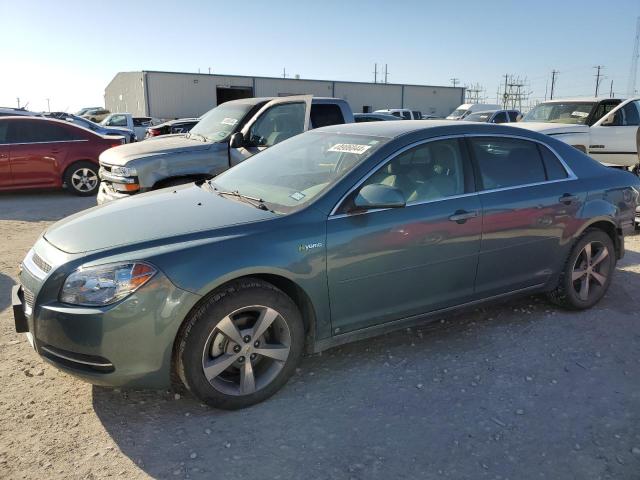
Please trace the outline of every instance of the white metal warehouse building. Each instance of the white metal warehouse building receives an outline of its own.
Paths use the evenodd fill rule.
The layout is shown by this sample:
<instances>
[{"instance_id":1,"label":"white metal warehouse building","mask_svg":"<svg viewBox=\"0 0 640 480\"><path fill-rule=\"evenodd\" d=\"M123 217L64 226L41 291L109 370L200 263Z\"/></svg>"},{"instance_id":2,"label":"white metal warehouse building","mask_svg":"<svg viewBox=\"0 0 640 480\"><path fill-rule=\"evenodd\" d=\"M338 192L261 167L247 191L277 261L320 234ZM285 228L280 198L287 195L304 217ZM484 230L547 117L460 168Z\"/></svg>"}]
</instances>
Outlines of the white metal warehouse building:
<instances>
[{"instance_id":1,"label":"white metal warehouse building","mask_svg":"<svg viewBox=\"0 0 640 480\"><path fill-rule=\"evenodd\" d=\"M322 97L334 97L346 99L354 112L366 112L388 108L406 108L444 117L464 102L464 88L460 87L375 83L284 78L152 71L118 72L105 89L105 107L112 112L127 112L139 116L148 116L164 119L198 117L215 106L233 99L251 97L273 97L297 94L309 94Z\"/></svg>"}]
</instances>

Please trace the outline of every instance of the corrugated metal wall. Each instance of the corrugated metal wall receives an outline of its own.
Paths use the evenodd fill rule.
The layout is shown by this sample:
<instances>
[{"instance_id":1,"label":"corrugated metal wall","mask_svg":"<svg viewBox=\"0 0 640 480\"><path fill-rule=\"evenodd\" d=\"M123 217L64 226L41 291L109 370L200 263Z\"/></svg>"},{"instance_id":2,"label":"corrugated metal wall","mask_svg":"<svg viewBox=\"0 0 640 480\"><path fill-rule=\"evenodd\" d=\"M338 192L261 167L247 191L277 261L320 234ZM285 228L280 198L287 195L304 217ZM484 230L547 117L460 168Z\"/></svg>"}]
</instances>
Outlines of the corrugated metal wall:
<instances>
[{"instance_id":1,"label":"corrugated metal wall","mask_svg":"<svg viewBox=\"0 0 640 480\"><path fill-rule=\"evenodd\" d=\"M347 100L355 112L361 112L366 105L372 110L388 108L408 108L430 114L446 116L463 102L463 89L450 87L360 83L332 81L288 79L163 72L133 72L118 74L106 89L105 100L107 107L112 111L130 111L137 114L145 114L159 118L198 117L218 104L216 89L238 87L251 88L255 97L281 96L293 94L311 94L315 96L329 97L333 96ZM149 108L145 110L145 96ZM146 84L146 92L140 87ZM125 100L118 100L121 96ZM142 108L138 110L138 103Z\"/></svg>"},{"instance_id":2,"label":"corrugated metal wall","mask_svg":"<svg viewBox=\"0 0 640 480\"><path fill-rule=\"evenodd\" d=\"M146 115L144 95L143 72L119 72L105 89L105 108L114 113L130 113L141 116Z\"/></svg>"}]
</instances>

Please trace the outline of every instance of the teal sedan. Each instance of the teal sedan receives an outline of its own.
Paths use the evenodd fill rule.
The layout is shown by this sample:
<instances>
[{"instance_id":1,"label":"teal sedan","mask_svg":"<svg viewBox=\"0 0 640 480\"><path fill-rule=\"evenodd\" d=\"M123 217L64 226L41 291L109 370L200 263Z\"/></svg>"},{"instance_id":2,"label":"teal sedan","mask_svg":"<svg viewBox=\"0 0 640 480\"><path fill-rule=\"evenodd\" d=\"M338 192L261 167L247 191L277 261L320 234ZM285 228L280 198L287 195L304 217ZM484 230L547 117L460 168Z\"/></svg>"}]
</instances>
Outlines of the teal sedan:
<instances>
[{"instance_id":1,"label":"teal sedan","mask_svg":"<svg viewBox=\"0 0 640 480\"><path fill-rule=\"evenodd\" d=\"M258 154L212 180L157 191L96 207L62 220L44 232L22 262L19 285L12 291L16 331L26 333L37 353L56 366L97 385L164 388L177 378L197 397L213 407L232 409L249 406L270 397L287 382L305 352L315 352L442 316L453 310L520 293L544 293L564 308L585 309L597 303L608 290L617 260L624 255L624 234L633 229L640 180L628 172L604 167L579 151L548 136L509 127L461 122L418 121L363 123L322 128L295 137Z\"/></svg>"}]
</instances>

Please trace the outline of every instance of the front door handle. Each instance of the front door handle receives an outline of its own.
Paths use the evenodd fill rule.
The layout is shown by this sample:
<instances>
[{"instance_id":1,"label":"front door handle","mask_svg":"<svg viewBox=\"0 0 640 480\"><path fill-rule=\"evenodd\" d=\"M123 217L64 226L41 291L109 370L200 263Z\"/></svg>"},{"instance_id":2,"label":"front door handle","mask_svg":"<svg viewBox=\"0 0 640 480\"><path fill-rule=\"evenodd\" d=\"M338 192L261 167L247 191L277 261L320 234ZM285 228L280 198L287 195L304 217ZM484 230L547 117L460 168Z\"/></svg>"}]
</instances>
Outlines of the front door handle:
<instances>
[{"instance_id":1,"label":"front door handle","mask_svg":"<svg viewBox=\"0 0 640 480\"><path fill-rule=\"evenodd\" d=\"M457 210L454 214L449 217L449 220L461 224L465 223L469 219L474 218L478 216L478 212L476 211Z\"/></svg>"},{"instance_id":2,"label":"front door handle","mask_svg":"<svg viewBox=\"0 0 640 480\"><path fill-rule=\"evenodd\" d=\"M60 150L58 149L52 149L51 152L52 154L56 154L60 153Z\"/></svg>"},{"instance_id":3,"label":"front door handle","mask_svg":"<svg viewBox=\"0 0 640 480\"><path fill-rule=\"evenodd\" d=\"M579 200L579 197L576 196L571 194L565 193L559 199L560 202L564 204L570 204Z\"/></svg>"}]
</instances>

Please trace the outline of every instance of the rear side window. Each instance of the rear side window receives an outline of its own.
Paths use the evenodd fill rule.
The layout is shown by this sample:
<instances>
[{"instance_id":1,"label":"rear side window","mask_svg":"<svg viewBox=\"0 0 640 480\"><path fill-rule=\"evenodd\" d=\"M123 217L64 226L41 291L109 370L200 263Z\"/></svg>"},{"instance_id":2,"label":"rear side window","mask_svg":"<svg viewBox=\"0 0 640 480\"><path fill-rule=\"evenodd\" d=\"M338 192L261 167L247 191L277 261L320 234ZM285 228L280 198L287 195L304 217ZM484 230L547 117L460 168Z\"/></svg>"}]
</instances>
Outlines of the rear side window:
<instances>
[{"instance_id":1,"label":"rear side window","mask_svg":"<svg viewBox=\"0 0 640 480\"><path fill-rule=\"evenodd\" d=\"M483 187L486 190L517 186L546 181L544 165L536 143L523 140L498 137L478 137L470 139L473 153L478 165Z\"/></svg>"},{"instance_id":2,"label":"rear side window","mask_svg":"<svg viewBox=\"0 0 640 480\"><path fill-rule=\"evenodd\" d=\"M411 113L408 111L403 111L401 112L402 118L409 120L411 119Z\"/></svg>"},{"instance_id":3,"label":"rear side window","mask_svg":"<svg viewBox=\"0 0 640 480\"><path fill-rule=\"evenodd\" d=\"M150 124L151 118L147 117L135 117L134 119L133 117L133 122L134 126L149 126Z\"/></svg>"},{"instance_id":4,"label":"rear side window","mask_svg":"<svg viewBox=\"0 0 640 480\"><path fill-rule=\"evenodd\" d=\"M506 123L508 122L506 113L504 112L497 112L492 121L492 123L496 123L497 124L502 123Z\"/></svg>"},{"instance_id":5,"label":"rear side window","mask_svg":"<svg viewBox=\"0 0 640 480\"><path fill-rule=\"evenodd\" d=\"M335 104L312 104L310 114L311 123L313 128L317 128L344 123L344 118L341 110L339 106Z\"/></svg>"},{"instance_id":6,"label":"rear side window","mask_svg":"<svg viewBox=\"0 0 640 480\"><path fill-rule=\"evenodd\" d=\"M9 136L10 143L41 143L73 140L74 136L68 133L66 129L59 125L43 121L19 121L12 124Z\"/></svg>"},{"instance_id":7,"label":"rear side window","mask_svg":"<svg viewBox=\"0 0 640 480\"><path fill-rule=\"evenodd\" d=\"M565 169L562 165L557 157L546 147L540 144L537 145L542 157L546 173L547 179L550 180L556 180L563 179L569 177Z\"/></svg>"}]
</instances>

